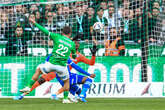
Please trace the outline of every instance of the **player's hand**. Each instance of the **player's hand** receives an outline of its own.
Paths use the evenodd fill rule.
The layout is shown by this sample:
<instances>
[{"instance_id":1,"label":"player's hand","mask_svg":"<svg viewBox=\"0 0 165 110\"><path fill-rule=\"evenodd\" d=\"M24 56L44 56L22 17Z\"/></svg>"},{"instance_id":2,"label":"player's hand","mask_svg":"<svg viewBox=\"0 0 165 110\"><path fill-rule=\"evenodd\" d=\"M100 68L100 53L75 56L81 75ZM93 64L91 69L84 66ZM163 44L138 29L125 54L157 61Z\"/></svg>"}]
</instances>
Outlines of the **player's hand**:
<instances>
[{"instance_id":1,"label":"player's hand","mask_svg":"<svg viewBox=\"0 0 165 110\"><path fill-rule=\"evenodd\" d=\"M35 20L34 20L30 18L29 17L29 22L33 23L34 25L36 23Z\"/></svg>"},{"instance_id":2,"label":"player's hand","mask_svg":"<svg viewBox=\"0 0 165 110\"><path fill-rule=\"evenodd\" d=\"M96 53L98 49L96 45L94 45L92 49L91 47L90 50L93 56L95 56Z\"/></svg>"},{"instance_id":3,"label":"player's hand","mask_svg":"<svg viewBox=\"0 0 165 110\"><path fill-rule=\"evenodd\" d=\"M96 75L95 74L91 74L90 76L91 78L95 78Z\"/></svg>"}]
</instances>

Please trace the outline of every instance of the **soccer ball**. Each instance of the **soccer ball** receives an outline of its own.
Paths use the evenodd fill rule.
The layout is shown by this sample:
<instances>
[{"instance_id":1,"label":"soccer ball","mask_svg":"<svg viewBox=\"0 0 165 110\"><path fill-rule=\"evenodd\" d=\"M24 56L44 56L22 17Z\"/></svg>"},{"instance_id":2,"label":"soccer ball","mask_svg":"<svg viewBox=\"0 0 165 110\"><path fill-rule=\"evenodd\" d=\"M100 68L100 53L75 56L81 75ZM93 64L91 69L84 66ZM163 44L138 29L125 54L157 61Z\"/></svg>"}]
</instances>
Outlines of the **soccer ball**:
<instances>
[{"instance_id":1,"label":"soccer ball","mask_svg":"<svg viewBox=\"0 0 165 110\"><path fill-rule=\"evenodd\" d=\"M100 22L96 22L93 26L93 29L97 32L101 32L103 29L104 25Z\"/></svg>"}]
</instances>

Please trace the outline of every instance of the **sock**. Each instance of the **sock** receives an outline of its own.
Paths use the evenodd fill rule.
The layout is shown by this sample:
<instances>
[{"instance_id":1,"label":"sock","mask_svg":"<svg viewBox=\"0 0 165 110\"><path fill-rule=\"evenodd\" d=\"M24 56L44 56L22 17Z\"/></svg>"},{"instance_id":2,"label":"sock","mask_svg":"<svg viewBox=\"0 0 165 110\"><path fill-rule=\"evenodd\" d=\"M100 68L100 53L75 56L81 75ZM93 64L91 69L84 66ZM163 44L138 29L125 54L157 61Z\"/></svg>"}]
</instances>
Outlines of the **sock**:
<instances>
[{"instance_id":1,"label":"sock","mask_svg":"<svg viewBox=\"0 0 165 110\"><path fill-rule=\"evenodd\" d=\"M40 87L40 83L37 81L36 81L31 88L31 90L29 91L31 91L38 87L39 85Z\"/></svg>"},{"instance_id":2,"label":"sock","mask_svg":"<svg viewBox=\"0 0 165 110\"><path fill-rule=\"evenodd\" d=\"M64 99L68 99L69 91L64 91Z\"/></svg>"},{"instance_id":3,"label":"sock","mask_svg":"<svg viewBox=\"0 0 165 110\"><path fill-rule=\"evenodd\" d=\"M89 89L92 82L93 81L89 78L88 77L83 85L82 90L80 95L83 95L85 97L87 90Z\"/></svg>"},{"instance_id":4,"label":"sock","mask_svg":"<svg viewBox=\"0 0 165 110\"><path fill-rule=\"evenodd\" d=\"M64 92L64 88L63 87L61 88L57 91L56 95L58 95Z\"/></svg>"},{"instance_id":5,"label":"sock","mask_svg":"<svg viewBox=\"0 0 165 110\"><path fill-rule=\"evenodd\" d=\"M57 75L53 72L51 72L47 74L43 74L39 80L38 80L34 83L33 84L30 88L31 88L31 92L33 90L42 84L47 81L49 81L55 78L56 76ZM61 91L61 93L62 93L62 92Z\"/></svg>"},{"instance_id":6,"label":"sock","mask_svg":"<svg viewBox=\"0 0 165 110\"><path fill-rule=\"evenodd\" d=\"M29 84L28 86L30 89L35 82L35 80L31 79Z\"/></svg>"}]
</instances>

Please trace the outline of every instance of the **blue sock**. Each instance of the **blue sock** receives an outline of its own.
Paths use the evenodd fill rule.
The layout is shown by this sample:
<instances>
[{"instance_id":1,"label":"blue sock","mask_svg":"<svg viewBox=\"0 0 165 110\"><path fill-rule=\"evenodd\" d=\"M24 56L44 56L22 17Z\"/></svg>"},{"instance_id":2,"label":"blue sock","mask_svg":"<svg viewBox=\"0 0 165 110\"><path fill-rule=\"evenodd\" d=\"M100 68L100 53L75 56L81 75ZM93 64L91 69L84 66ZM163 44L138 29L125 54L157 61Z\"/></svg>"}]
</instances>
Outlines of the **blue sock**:
<instances>
[{"instance_id":1,"label":"blue sock","mask_svg":"<svg viewBox=\"0 0 165 110\"><path fill-rule=\"evenodd\" d=\"M89 89L92 82L92 79L89 78L88 77L83 85L82 90L80 95L83 95L84 98L86 95L87 90Z\"/></svg>"}]
</instances>

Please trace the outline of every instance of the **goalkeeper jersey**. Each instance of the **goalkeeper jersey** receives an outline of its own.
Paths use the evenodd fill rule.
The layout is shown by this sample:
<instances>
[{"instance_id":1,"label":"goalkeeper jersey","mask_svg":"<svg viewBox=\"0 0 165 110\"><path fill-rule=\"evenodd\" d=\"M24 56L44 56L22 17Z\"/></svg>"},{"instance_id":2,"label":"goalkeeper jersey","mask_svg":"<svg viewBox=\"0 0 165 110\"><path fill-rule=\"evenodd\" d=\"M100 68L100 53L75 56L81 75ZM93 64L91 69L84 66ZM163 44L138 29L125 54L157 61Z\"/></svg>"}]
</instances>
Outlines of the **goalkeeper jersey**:
<instances>
[{"instance_id":1,"label":"goalkeeper jersey","mask_svg":"<svg viewBox=\"0 0 165 110\"><path fill-rule=\"evenodd\" d=\"M72 40L60 34L52 33L50 32L46 29L40 25L36 23L34 24L43 32L47 35L50 36L50 37L53 41L53 45L52 56L50 58L49 62L55 65L57 65L66 66L67 62L68 59L71 53L72 53L72 54L74 58L76 57L76 53L75 44Z\"/></svg>"}]
</instances>

